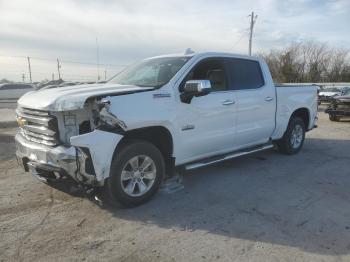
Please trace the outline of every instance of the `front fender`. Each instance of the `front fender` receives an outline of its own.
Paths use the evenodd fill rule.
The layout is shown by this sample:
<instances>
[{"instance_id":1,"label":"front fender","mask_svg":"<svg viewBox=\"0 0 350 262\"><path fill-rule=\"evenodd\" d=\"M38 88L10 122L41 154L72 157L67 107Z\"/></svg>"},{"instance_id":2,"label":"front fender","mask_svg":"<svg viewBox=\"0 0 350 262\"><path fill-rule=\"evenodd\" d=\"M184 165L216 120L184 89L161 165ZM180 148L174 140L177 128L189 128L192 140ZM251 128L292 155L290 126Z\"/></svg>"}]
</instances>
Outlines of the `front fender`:
<instances>
[{"instance_id":1,"label":"front fender","mask_svg":"<svg viewBox=\"0 0 350 262\"><path fill-rule=\"evenodd\" d=\"M77 136L70 137L70 142L72 146L79 147L84 147L89 149L91 156L96 175L96 179L100 182L109 177L110 169L111 164L115 149L123 136L118 134L107 132L99 130L94 130L93 132Z\"/></svg>"}]
</instances>

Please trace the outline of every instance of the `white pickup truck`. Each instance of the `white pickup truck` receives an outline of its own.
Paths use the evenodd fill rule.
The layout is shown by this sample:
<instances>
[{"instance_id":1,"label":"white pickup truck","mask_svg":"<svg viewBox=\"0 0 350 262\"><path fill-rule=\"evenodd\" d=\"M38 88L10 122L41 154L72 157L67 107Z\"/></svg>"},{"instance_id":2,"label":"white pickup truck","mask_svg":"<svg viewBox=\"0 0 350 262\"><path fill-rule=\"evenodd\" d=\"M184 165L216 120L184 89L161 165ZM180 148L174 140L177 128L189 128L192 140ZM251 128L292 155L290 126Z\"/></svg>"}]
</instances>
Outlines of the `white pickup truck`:
<instances>
[{"instance_id":1,"label":"white pickup truck","mask_svg":"<svg viewBox=\"0 0 350 262\"><path fill-rule=\"evenodd\" d=\"M54 180L69 177L82 186L94 188L103 188L109 195L111 199L127 206L134 206L145 202L154 195L164 178L169 176L179 169L189 170L246 154L274 147L286 154L296 154L302 147L306 132L314 128L317 120L317 86L275 86L266 63L260 58L222 53L200 53L188 55L168 55L146 59L129 67L104 84L70 86L29 92L18 101L17 120L20 127L16 136L17 159L25 170L44 180Z\"/></svg>"}]
</instances>

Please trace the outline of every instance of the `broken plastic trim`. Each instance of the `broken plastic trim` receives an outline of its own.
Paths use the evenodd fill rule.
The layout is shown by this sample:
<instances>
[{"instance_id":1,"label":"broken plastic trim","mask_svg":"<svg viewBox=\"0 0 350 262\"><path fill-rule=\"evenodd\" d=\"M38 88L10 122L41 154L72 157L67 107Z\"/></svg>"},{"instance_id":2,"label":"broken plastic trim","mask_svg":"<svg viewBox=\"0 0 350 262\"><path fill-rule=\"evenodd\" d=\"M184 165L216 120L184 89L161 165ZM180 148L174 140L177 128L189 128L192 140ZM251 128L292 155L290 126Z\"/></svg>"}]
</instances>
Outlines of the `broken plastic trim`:
<instances>
[{"instance_id":1,"label":"broken plastic trim","mask_svg":"<svg viewBox=\"0 0 350 262\"><path fill-rule=\"evenodd\" d=\"M116 128L117 127L121 127L122 131L126 131L127 127L125 123L117 117L111 112L110 111L110 100L104 98L99 101L98 105L100 112L100 117L99 121L100 121L99 129L105 129L112 130Z\"/></svg>"},{"instance_id":2,"label":"broken plastic trim","mask_svg":"<svg viewBox=\"0 0 350 262\"><path fill-rule=\"evenodd\" d=\"M91 156L92 161L96 176L92 175L85 174L85 166L81 165L86 162L81 159L78 172L82 173L86 178L91 178L91 180L97 179L98 183L102 181L109 176L110 170L110 166L113 158L114 152L119 142L124 136L117 134L109 132L98 130L94 130L94 131L86 134L72 137L70 139L71 144L79 150L83 150L80 148L85 148L89 149Z\"/></svg>"},{"instance_id":3,"label":"broken plastic trim","mask_svg":"<svg viewBox=\"0 0 350 262\"><path fill-rule=\"evenodd\" d=\"M87 156L85 152L83 151L87 149L83 147L77 147L75 148L76 166L75 177L77 180L77 182L87 185L94 186L98 184L96 180L96 174L91 174L87 172L86 173Z\"/></svg>"}]
</instances>

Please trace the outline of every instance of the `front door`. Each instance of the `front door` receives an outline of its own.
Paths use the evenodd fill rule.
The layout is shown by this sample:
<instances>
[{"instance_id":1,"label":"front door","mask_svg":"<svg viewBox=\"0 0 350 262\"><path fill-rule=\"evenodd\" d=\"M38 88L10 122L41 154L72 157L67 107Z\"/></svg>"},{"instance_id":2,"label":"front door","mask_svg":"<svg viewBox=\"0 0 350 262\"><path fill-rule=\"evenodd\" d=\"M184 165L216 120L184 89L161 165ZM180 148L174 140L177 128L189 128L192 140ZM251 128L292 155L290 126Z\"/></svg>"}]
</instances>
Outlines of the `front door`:
<instances>
[{"instance_id":1,"label":"front door","mask_svg":"<svg viewBox=\"0 0 350 262\"><path fill-rule=\"evenodd\" d=\"M226 67L223 58L209 58L197 63L185 79L184 82L188 80L210 80L212 88L212 92L207 95L199 97L193 97L190 103L181 103L179 109L183 111L180 113L181 119L178 120L182 146L181 159L178 159L179 162L186 161L186 162L221 153L231 151L235 143L235 129L236 101L235 92L229 89L228 77Z\"/></svg>"}]
</instances>

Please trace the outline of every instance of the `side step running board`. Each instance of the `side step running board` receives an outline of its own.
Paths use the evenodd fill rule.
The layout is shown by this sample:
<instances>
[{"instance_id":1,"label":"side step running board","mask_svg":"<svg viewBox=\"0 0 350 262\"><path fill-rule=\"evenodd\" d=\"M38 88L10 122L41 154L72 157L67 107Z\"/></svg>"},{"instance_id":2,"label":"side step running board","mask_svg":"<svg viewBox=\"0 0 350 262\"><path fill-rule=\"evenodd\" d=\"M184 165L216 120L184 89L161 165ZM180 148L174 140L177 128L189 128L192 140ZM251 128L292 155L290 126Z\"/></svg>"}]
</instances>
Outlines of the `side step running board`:
<instances>
[{"instance_id":1,"label":"side step running board","mask_svg":"<svg viewBox=\"0 0 350 262\"><path fill-rule=\"evenodd\" d=\"M242 150L241 150L224 155L217 157L210 158L203 160L199 162L192 163L185 165L185 170L190 170L202 167L209 165L238 157L256 152L272 148L275 147L271 144L265 144L263 145Z\"/></svg>"}]
</instances>

